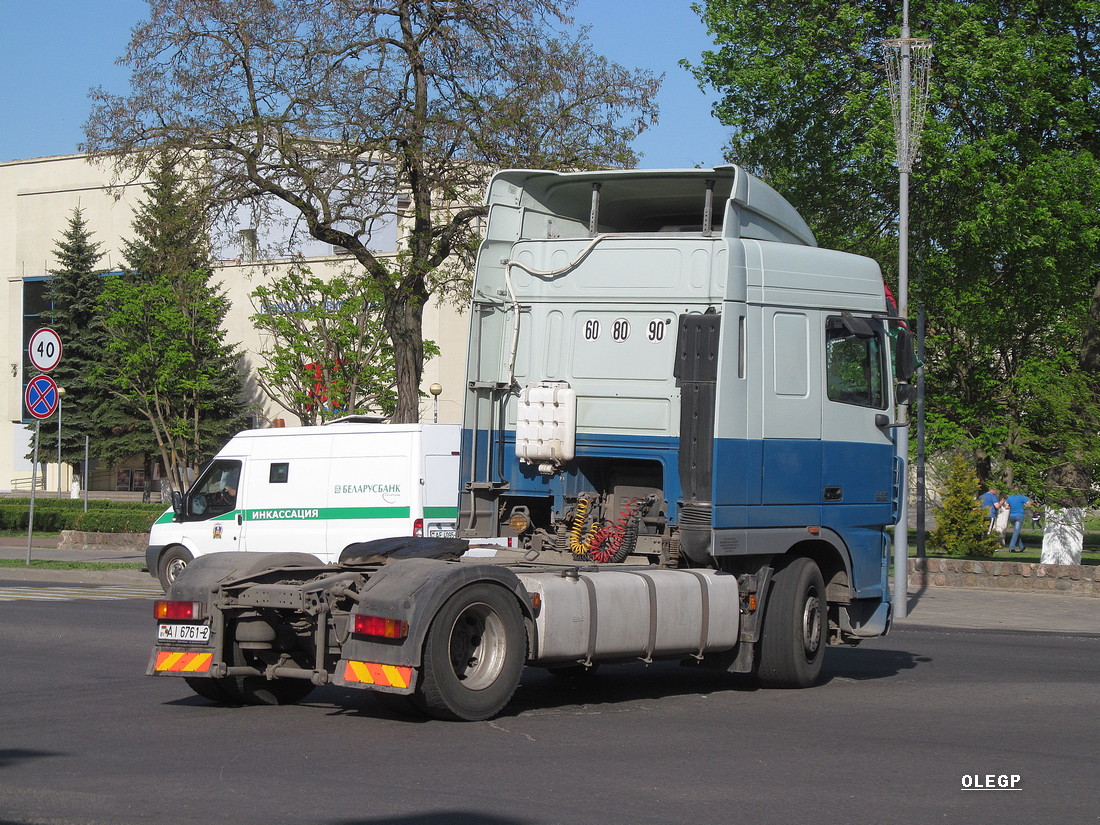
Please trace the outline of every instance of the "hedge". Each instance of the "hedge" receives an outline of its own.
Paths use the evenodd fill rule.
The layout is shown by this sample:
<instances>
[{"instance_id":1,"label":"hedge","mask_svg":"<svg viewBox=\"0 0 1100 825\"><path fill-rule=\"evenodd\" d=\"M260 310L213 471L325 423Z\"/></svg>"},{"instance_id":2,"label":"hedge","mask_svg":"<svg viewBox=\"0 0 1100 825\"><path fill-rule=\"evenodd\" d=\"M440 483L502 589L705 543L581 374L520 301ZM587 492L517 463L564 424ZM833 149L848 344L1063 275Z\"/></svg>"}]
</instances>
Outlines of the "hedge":
<instances>
[{"instance_id":1,"label":"hedge","mask_svg":"<svg viewBox=\"0 0 1100 825\"><path fill-rule=\"evenodd\" d=\"M115 509L136 510L161 513L166 509L166 505L159 502L153 503L143 503L134 501L90 500L88 504L88 510ZM35 497L35 507L36 513L41 509L84 510L84 503L82 499L58 498L43 494ZM26 497L1 497L0 506L20 506L29 507L30 499Z\"/></svg>"},{"instance_id":2,"label":"hedge","mask_svg":"<svg viewBox=\"0 0 1100 825\"><path fill-rule=\"evenodd\" d=\"M89 503L89 510L85 513L81 502L72 502L80 506L75 507L65 504L64 500L57 500L51 505L35 500L34 530L44 532L58 532L64 530L75 530L91 532L147 532L165 508L160 505L145 505L121 502L96 502L97 507ZM0 505L0 530L25 531L28 523L29 503L2 501Z\"/></svg>"}]
</instances>

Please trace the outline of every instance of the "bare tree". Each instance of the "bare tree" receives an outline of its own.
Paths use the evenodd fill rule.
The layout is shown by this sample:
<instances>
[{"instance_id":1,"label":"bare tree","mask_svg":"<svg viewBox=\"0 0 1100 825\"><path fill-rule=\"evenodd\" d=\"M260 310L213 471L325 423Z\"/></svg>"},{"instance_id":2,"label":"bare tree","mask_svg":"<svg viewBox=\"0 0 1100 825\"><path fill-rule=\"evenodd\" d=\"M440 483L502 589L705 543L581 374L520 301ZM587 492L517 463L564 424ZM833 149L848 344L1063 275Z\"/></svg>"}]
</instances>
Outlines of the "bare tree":
<instances>
[{"instance_id":1,"label":"bare tree","mask_svg":"<svg viewBox=\"0 0 1100 825\"><path fill-rule=\"evenodd\" d=\"M393 344L397 394L396 422L416 421L424 354L421 331L424 305L446 276L444 262L473 255L475 220L485 212L480 203L487 176L495 167L578 168L633 165L632 138L656 121L655 94L661 80L648 72L627 70L595 54L584 30L572 29L571 0L390 0L384 3L349 0L150 0L151 19L136 28L122 63L132 68L131 93L123 97L94 89L85 150L133 169L160 149L205 158L214 204L228 215L243 202L261 208L275 199L289 205L311 237L344 248L365 270L381 296L384 327ZM371 248L371 230L397 219L403 226L402 254L386 257Z\"/></svg>"}]
</instances>

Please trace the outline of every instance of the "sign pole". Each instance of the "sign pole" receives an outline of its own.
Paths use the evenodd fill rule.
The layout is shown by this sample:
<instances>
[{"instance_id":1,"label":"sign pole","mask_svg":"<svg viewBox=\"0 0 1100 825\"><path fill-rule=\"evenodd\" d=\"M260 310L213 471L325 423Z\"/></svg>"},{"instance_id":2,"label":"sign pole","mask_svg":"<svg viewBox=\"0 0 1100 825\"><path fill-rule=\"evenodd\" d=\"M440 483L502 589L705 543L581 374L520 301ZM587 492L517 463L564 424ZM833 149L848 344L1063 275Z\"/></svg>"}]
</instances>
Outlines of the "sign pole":
<instances>
[{"instance_id":1,"label":"sign pole","mask_svg":"<svg viewBox=\"0 0 1100 825\"><path fill-rule=\"evenodd\" d=\"M61 500L62 494L62 444L61 440L62 432L62 398L64 394L63 388L58 388L57 417L57 473L58 477L57 482L57 498Z\"/></svg>"},{"instance_id":2,"label":"sign pole","mask_svg":"<svg viewBox=\"0 0 1100 825\"><path fill-rule=\"evenodd\" d=\"M28 519L28 530L26 564L28 567L31 562L31 555L34 517L34 511L37 483L38 450L41 419L36 419L34 442L32 470L32 486L30 500Z\"/></svg>"},{"instance_id":3,"label":"sign pole","mask_svg":"<svg viewBox=\"0 0 1100 825\"><path fill-rule=\"evenodd\" d=\"M88 472L89 450L89 437L86 433L85 438L85 445L83 471L83 491L84 503L83 510L87 513L88 507Z\"/></svg>"}]
</instances>

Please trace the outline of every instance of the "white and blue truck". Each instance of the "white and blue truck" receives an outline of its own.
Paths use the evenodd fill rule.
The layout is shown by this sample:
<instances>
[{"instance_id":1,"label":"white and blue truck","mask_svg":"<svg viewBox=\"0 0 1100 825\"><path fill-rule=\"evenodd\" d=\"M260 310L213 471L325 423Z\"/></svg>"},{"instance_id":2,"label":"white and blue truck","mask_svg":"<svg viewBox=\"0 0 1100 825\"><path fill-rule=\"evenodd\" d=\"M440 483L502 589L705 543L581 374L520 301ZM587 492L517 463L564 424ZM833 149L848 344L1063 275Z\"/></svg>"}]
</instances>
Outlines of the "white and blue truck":
<instances>
[{"instance_id":1,"label":"white and blue truck","mask_svg":"<svg viewBox=\"0 0 1100 825\"><path fill-rule=\"evenodd\" d=\"M297 702L318 685L367 688L393 703L443 719L481 720L498 714L511 699L526 665L579 673L605 663L667 659L754 675L764 687L807 688L819 679L826 648L886 634L890 626L890 530L897 519L906 473L896 449L896 404L908 402L914 364L911 335L891 304L877 265L870 259L822 248L795 209L764 182L736 166L676 171L500 171L488 185L488 222L474 272L455 537L395 537L352 544L328 562L304 535L296 553L212 553L195 559L156 605L157 637L147 671L154 677L179 677L204 698L227 703Z\"/></svg>"}]
</instances>

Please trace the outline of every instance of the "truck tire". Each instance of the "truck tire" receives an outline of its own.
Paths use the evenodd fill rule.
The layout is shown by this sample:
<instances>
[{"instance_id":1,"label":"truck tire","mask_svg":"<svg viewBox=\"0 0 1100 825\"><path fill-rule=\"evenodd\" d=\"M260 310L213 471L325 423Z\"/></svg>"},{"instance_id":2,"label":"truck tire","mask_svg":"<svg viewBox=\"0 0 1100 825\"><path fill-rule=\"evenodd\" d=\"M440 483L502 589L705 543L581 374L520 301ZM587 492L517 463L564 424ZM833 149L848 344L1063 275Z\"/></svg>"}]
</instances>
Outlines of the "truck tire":
<instances>
[{"instance_id":1,"label":"truck tire","mask_svg":"<svg viewBox=\"0 0 1100 825\"><path fill-rule=\"evenodd\" d=\"M774 574L772 588L768 597L760 642L758 676L761 686L779 688L802 688L812 686L820 677L825 653L827 604L823 577L816 563L800 556Z\"/></svg>"},{"instance_id":2,"label":"truck tire","mask_svg":"<svg viewBox=\"0 0 1100 825\"><path fill-rule=\"evenodd\" d=\"M273 705L296 704L308 696L316 687L312 682L300 679L282 679L270 680L263 676L248 676L240 677L228 676L219 678L184 677L185 682L199 696L220 704L243 705ZM235 641L232 646L231 665L238 666L252 664Z\"/></svg>"},{"instance_id":3,"label":"truck tire","mask_svg":"<svg viewBox=\"0 0 1100 825\"><path fill-rule=\"evenodd\" d=\"M280 679L270 680L260 676L248 676L235 680L240 683L239 690L244 704L253 705L281 705L296 704L306 698L316 688L312 682L301 679Z\"/></svg>"},{"instance_id":4,"label":"truck tire","mask_svg":"<svg viewBox=\"0 0 1100 825\"><path fill-rule=\"evenodd\" d=\"M167 593L171 585L183 571L194 559L193 555L184 547L180 545L172 545L165 550L160 559L158 567L158 578L163 589Z\"/></svg>"},{"instance_id":5,"label":"truck tire","mask_svg":"<svg viewBox=\"0 0 1100 825\"><path fill-rule=\"evenodd\" d=\"M185 683L199 696L219 704L243 704L243 698L235 691L235 684L237 680L228 678L223 679L215 678L184 677Z\"/></svg>"},{"instance_id":6,"label":"truck tire","mask_svg":"<svg viewBox=\"0 0 1100 825\"><path fill-rule=\"evenodd\" d=\"M462 721L480 721L496 715L507 705L515 691L526 659L526 633L518 603L512 595L500 586L482 582L464 587L448 599L433 619L426 638L415 701L426 714L435 718Z\"/></svg>"}]
</instances>

